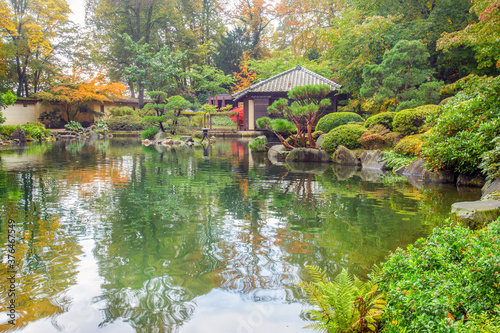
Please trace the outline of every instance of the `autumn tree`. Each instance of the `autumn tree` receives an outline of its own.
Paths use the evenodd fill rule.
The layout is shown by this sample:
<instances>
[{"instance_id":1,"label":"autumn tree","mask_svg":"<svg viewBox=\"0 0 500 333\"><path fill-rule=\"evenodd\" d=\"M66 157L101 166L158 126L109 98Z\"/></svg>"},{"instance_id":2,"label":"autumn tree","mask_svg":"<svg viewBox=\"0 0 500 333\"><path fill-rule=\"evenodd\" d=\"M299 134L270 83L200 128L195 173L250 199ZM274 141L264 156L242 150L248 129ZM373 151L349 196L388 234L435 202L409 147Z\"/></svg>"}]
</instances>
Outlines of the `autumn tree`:
<instances>
[{"instance_id":1,"label":"autumn tree","mask_svg":"<svg viewBox=\"0 0 500 333\"><path fill-rule=\"evenodd\" d=\"M2 0L0 3L0 12L2 12L0 22L0 30L3 36L8 42L5 46L10 49L15 65L17 77L17 96L29 96L33 88L33 84L37 84L36 80L40 78L41 71L43 71L43 59L53 52L54 42L59 36L66 25L68 16L70 10L65 0L51 0L47 1L37 0L13 1L6 1ZM32 73L33 77L29 78Z\"/></svg>"},{"instance_id":2,"label":"autumn tree","mask_svg":"<svg viewBox=\"0 0 500 333\"><path fill-rule=\"evenodd\" d=\"M234 73L237 81L235 86L233 89L233 94L249 87L255 79L256 75L255 71L249 70L248 66L248 62L250 58L248 54L244 53L239 66L240 71L238 73Z\"/></svg>"},{"instance_id":3,"label":"autumn tree","mask_svg":"<svg viewBox=\"0 0 500 333\"><path fill-rule=\"evenodd\" d=\"M239 25L245 30L245 34L250 38L250 50L248 54L251 58L258 59L262 59L267 53L265 45L265 33L267 29L274 17L274 8L265 0L240 0L240 1L235 10L234 15Z\"/></svg>"},{"instance_id":4,"label":"autumn tree","mask_svg":"<svg viewBox=\"0 0 500 333\"><path fill-rule=\"evenodd\" d=\"M86 79L81 75L76 73L72 75L59 78L58 84L53 87L48 91L35 94L35 97L39 98L47 102L54 102L61 105L63 114L66 116L67 121L77 120L78 116L81 111L89 111L101 115L97 112L93 111L91 107L92 103L96 101L101 103L110 102L114 99L118 98L122 98L127 88L121 83L111 83L106 80L104 75L100 74L90 79Z\"/></svg>"},{"instance_id":5,"label":"autumn tree","mask_svg":"<svg viewBox=\"0 0 500 333\"><path fill-rule=\"evenodd\" d=\"M500 1L494 0L473 0L473 4L471 11L478 15L479 21L469 24L462 30L449 33L445 32L438 41L437 45L438 49L447 51L460 46L468 46L474 49L478 63L479 68L486 68L495 65L497 69L500 69Z\"/></svg>"},{"instance_id":6,"label":"autumn tree","mask_svg":"<svg viewBox=\"0 0 500 333\"><path fill-rule=\"evenodd\" d=\"M286 147L291 149L302 146L313 148L317 148L314 140L312 136L313 128L320 112L324 110L331 105L331 101L327 96L331 91L331 87L327 85L305 85L293 88L288 93L288 97L294 101L290 105L288 100L283 98L276 101L268 108L270 114L280 115L293 123L296 127L296 133L290 136L293 144L287 142L279 135L280 140Z\"/></svg>"}]
</instances>

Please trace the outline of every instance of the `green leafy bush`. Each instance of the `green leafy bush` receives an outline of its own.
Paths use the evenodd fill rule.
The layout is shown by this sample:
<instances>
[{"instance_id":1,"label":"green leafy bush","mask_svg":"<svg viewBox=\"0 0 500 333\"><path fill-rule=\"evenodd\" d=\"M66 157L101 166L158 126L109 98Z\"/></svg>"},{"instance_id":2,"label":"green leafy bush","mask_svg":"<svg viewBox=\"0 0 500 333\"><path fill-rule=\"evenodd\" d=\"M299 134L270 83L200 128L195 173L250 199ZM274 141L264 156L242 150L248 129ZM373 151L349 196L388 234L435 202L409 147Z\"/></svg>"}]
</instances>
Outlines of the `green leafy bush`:
<instances>
[{"instance_id":1,"label":"green leafy bush","mask_svg":"<svg viewBox=\"0 0 500 333\"><path fill-rule=\"evenodd\" d=\"M213 114L212 114L210 118L212 125L219 126L230 126L235 127L235 123L232 121L230 117L226 115L222 116L217 116Z\"/></svg>"},{"instance_id":2,"label":"green leafy bush","mask_svg":"<svg viewBox=\"0 0 500 333\"><path fill-rule=\"evenodd\" d=\"M110 109L109 110L110 115L113 117L130 116L134 116L138 115L138 112L132 108L130 107L124 106L126 107L114 107Z\"/></svg>"},{"instance_id":3,"label":"green leafy bush","mask_svg":"<svg viewBox=\"0 0 500 333\"><path fill-rule=\"evenodd\" d=\"M157 127L152 127L145 130L141 133L141 137L144 139L150 139L148 140L154 139L154 136L158 133L160 129Z\"/></svg>"},{"instance_id":4,"label":"green leafy bush","mask_svg":"<svg viewBox=\"0 0 500 333\"><path fill-rule=\"evenodd\" d=\"M324 132L322 131L316 131L312 133L312 138L315 140L317 140L320 136L324 134Z\"/></svg>"},{"instance_id":5,"label":"green leafy bush","mask_svg":"<svg viewBox=\"0 0 500 333\"><path fill-rule=\"evenodd\" d=\"M345 125L351 122L364 122L363 118L357 114L352 112L334 112L336 113L331 113L324 116L319 120L316 126L315 131L322 131L325 133L327 133L338 126Z\"/></svg>"},{"instance_id":6,"label":"green leafy bush","mask_svg":"<svg viewBox=\"0 0 500 333\"><path fill-rule=\"evenodd\" d=\"M365 125L368 129L370 129L375 126L377 125L381 125L388 129L392 130L393 128L393 121L396 114L395 112L384 112L377 114L370 117L366 120Z\"/></svg>"},{"instance_id":7,"label":"green leafy bush","mask_svg":"<svg viewBox=\"0 0 500 333\"><path fill-rule=\"evenodd\" d=\"M459 173L473 173L478 169L481 162L481 155L495 148L494 138L500 135L500 77L479 77L471 75L447 87L448 90L461 90L444 105L433 111L427 121L433 125L432 130L425 137L422 153L426 160L428 169L449 170Z\"/></svg>"},{"instance_id":8,"label":"green leafy bush","mask_svg":"<svg viewBox=\"0 0 500 333\"><path fill-rule=\"evenodd\" d=\"M349 149L353 149L360 148L361 144L358 140L367 130L364 126L358 125L342 125L335 128L328 133L325 137L322 146L323 149L329 152L334 152L339 145L342 145Z\"/></svg>"},{"instance_id":9,"label":"green leafy bush","mask_svg":"<svg viewBox=\"0 0 500 333\"><path fill-rule=\"evenodd\" d=\"M146 129L151 127L151 125L147 123L140 117L136 115L128 115L124 116L119 116L111 118L106 122L110 130L131 131L136 131Z\"/></svg>"},{"instance_id":10,"label":"green leafy bush","mask_svg":"<svg viewBox=\"0 0 500 333\"><path fill-rule=\"evenodd\" d=\"M70 121L69 123L65 125L65 128L68 130L76 132L83 132L84 130L83 125L82 127L81 123L74 121Z\"/></svg>"},{"instance_id":11,"label":"green leafy bush","mask_svg":"<svg viewBox=\"0 0 500 333\"><path fill-rule=\"evenodd\" d=\"M198 115L193 116L191 120L191 125L196 126L194 127L199 127L203 125L203 123L204 115L200 114L196 114Z\"/></svg>"},{"instance_id":12,"label":"green leafy bush","mask_svg":"<svg viewBox=\"0 0 500 333\"><path fill-rule=\"evenodd\" d=\"M372 133L368 131L364 133L363 133L360 138L359 137L358 141L363 149L379 149L384 147L387 146L387 139L381 135L376 133Z\"/></svg>"},{"instance_id":13,"label":"green leafy bush","mask_svg":"<svg viewBox=\"0 0 500 333\"><path fill-rule=\"evenodd\" d=\"M0 134L6 138L9 138L13 133L19 126L20 125L1 125L0 128Z\"/></svg>"},{"instance_id":14,"label":"green leafy bush","mask_svg":"<svg viewBox=\"0 0 500 333\"><path fill-rule=\"evenodd\" d=\"M326 272L315 266L306 266L307 269L312 279L312 282L301 282L297 284L307 293L309 301L320 309L307 311L316 322L307 327L326 332L376 332L381 315L386 303L383 294L378 292L378 286L371 280L364 282L360 281L357 277L350 276L344 268L331 282L326 276Z\"/></svg>"},{"instance_id":15,"label":"green leafy bush","mask_svg":"<svg viewBox=\"0 0 500 333\"><path fill-rule=\"evenodd\" d=\"M110 130L109 129L109 128L106 121L104 120L99 120L96 122L95 123L96 128L97 126L97 130L106 131Z\"/></svg>"},{"instance_id":16,"label":"green leafy bush","mask_svg":"<svg viewBox=\"0 0 500 333\"><path fill-rule=\"evenodd\" d=\"M416 160L416 157L411 157L400 154L395 152L389 151L384 151L383 154L384 156L382 160L387 162L387 167L391 169L392 170L396 170L403 166L405 167L409 166L412 162Z\"/></svg>"},{"instance_id":17,"label":"green leafy bush","mask_svg":"<svg viewBox=\"0 0 500 333\"><path fill-rule=\"evenodd\" d=\"M415 109L408 109L397 112L394 117L393 124L393 130L399 132L403 133L404 135L408 135L418 133L420 129L424 124L426 119L429 114L429 110L425 108L417 108Z\"/></svg>"},{"instance_id":18,"label":"green leafy bush","mask_svg":"<svg viewBox=\"0 0 500 333\"><path fill-rule=\"evenodd\" d=\"M267 141L265 138L261 138L259 137L250 142L249 145L250 150L258 152L263 152L267 151L267 145L266 147Z\"/></svg>"},{"instance_id":19,"label":"green leafy bush","mask_svg":"<svg viewBox=\"0 0 500 333\"><path fill-rule=\"evenodd\" d=\"M409 245L407 250L398 249L382 267L380 288L387 293L388 302L383 321L383 332L466 332L467 326L477 325L479 316L487 316L498 330L498 304L500 304L500 286L499 282L500 268L500 222L496 221L478 232L458 226L454 227L436 228L427 239L420 239L413 245ZM477 318L472 324L467 321L470 316Z\"/></svg>"},{"instance_id":20,"label":"green leafy bush","mask_svg":"<svg viewBox=\"0 0 500 333\"><path fill-rule=\"evenodd\" d=\"M495 145L493 149L489 151L484 153L481 157L482 162L479 166L480 168L487 177L487 180L492 180L500 177L500 137L497 137L492 140L492 142Z\"/></svg>"},{"instance_id":21,"label":"green leafy bush","mask_svg":"<svg viewBox=\"0 0 500 333\"><path fill-rule=\"evenodd\" d=\"M201 131L195 131L192 136L192 137L196 139L200 139L200 141L203 137L203 132Z\"/></svg>"},{"instance_id":22,"label":"green leafy bush","mask_svg":"<svg viewBox=\"0 0 500 333\"><path fill-rule=\"evenodd\" d=\"M412 157L416 157L420 156L422 148L422 143L421 135L411 135L402 139L398 142L394 148L394 152L403 155Z\"/></svg>"},{"instance_id":23,"label":"green leafy bush","mask_svg":"<svg viewBox=\"0 0 500 333\"><path fill-rule=\"evenodd\" d=\"M285 119L280 118L272 119L268 117L263 117L256 120L257 127L261 129L268 129L281 134L296 133L296 125L291 122Z\"/></svg>"},{"instance_id":24,"label":"green leafy bush","mask_svg":"<svg viewBox=\"0 0 500 333\"><path fill-rule=\"evenodd\" d=\"M29 140L29 138L37 140L41 140L46 138L51 134L50 130L45 128L45 127L42 123L38 122L33 122L31 123L25 124L21 126L25 132L25 134Z\"/></svg>"}]
</instances>

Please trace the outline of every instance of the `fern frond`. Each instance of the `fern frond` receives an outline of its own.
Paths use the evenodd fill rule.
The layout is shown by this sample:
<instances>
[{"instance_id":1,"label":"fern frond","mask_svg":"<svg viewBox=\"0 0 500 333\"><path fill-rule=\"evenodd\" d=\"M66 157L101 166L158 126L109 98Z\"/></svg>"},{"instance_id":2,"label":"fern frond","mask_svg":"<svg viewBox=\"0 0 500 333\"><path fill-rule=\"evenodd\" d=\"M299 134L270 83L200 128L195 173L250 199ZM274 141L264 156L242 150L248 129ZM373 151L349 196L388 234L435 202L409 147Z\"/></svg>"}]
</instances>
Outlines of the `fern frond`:
<instances>
[{"instance_id":1,"label":"fern frond","mask_svg":"<svg viewBox=\"0 0 500 333\"><path fill-rule=\"evenodd\" d=\"M323 270L317 266L306 265L305 267L311 277L313 282L316 283L321 282L326 284L330 282L326 275L326 271Z\"/></svg>"}]
</instances>

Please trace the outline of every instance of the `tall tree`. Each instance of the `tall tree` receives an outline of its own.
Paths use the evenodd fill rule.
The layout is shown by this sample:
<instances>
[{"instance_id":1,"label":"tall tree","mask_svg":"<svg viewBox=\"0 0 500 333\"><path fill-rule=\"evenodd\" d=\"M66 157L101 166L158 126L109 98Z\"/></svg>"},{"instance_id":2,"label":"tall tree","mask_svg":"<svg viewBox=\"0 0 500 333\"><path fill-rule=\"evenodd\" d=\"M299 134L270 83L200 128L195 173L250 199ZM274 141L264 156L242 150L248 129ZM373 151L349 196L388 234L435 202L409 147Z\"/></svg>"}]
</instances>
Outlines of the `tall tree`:
<instances>
[{"instance_id":1,"label":"tall tree","mask_svg":"<svg viewBox=\"0 0 500 333\"><path fill-rule=\"evenodd\" d=\"M10 1L0 0L0 30L2 34L8 41L5 46L12 49L17 75L17 96L29 96L34 84L37 88L44 62L50 55L54 48L54 40L60 36L62 30L66 25L70 10L68 5L65 0L12 0ZM32 72L35 82L29 80L29 76Z\"/></svg>"},{"instance_id":2,"label":"tall tree","mask_svg":"<svg viewBox=\"0 0 500 333\"><path fill-rule=\"evenodd\" d=\"M242 26L245 31L245 33L250 39L250 57L256 59L262 59L267 53L267 48L265 44L265 32L274 17L274 10L267 0L240 0L240 1L235 10L234 15L238 23Z\"/></svg>"},{"instance_id":3,"label":"tall tree","mask_svg":"<svg viewBox=\"0 0 500 333\"><path fill-rule=\"evenodd\" d=\"M496 0L473 0L473 6L470 10L478 15L479 21L470 24L462 30L450 33L444 33L437 43L438 49L447 50L463 45L468 46L473 48L479 63L479 68L485 68L494 65L500 70L500 1Z\"/></svg>"}]
</instances>

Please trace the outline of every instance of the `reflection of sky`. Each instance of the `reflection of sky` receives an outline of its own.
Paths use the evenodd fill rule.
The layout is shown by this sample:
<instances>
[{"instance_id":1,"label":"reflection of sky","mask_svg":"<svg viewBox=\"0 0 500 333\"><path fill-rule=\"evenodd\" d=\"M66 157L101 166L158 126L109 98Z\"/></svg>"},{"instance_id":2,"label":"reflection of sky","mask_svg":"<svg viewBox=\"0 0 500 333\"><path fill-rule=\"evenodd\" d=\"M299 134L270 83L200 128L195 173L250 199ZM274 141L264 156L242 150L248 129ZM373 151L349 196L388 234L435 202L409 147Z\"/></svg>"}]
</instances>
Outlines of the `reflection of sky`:
<instances>
[{"instance_id":1,"label":"reflection of sky","mask_svg":"<svg viewBox=\"0 0 500 333\"><path fill-rule=\"evenodd\" d=\"M246 333L256 332L263 333L292 332L306 332L311 330L302 329L307 323L300 318L301 311L304 309L303 305L295 303L290 304L286 304L271 302L248 302L242 301L240 295L226 292L219 289L214 289L206 295L195 298L194 302L198 305L198 309L190 320L182 326L180 331L184 333L191 333L203 331L205 333L237 332Z\"/></svg>"}]
</instances>

